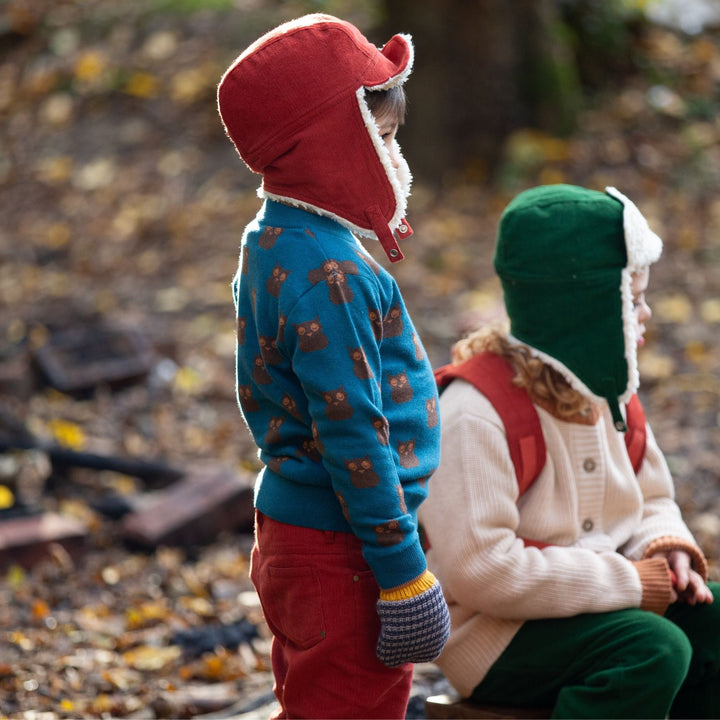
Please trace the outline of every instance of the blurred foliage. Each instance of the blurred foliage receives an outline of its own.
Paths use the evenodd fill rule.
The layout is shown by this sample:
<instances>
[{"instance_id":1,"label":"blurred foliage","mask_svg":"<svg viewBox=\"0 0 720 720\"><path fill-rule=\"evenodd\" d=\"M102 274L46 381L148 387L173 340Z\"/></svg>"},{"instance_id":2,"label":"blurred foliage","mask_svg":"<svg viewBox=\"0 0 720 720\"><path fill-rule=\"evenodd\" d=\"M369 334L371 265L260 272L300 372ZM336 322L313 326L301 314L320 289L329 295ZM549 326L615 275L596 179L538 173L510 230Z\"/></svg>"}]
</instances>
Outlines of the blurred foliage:
<instances>
[{"instance_id":1,"label":"blurred foliage","mask_svg":"<svg viewBox=\"0 0 720 720\"><path fill-rule=\"evenodd\" d=\"M119 3L114 0L8 0L0 5L0 394L0 408L18 418L38 439L64 447L145 458L162 457L176 465L211 460L251 471L259 468L255 449L236 407L233 376L235 325L229 286L243 229L258 209L257 179L243 166L223 132L215 105L215 87L226 66L259 34L281 21L315 9L349 18L380 43L393 1L157 0ZM542 70L549 84L582 92L572 110L572 131L522 115L493 140L498 165L491 171L478 150L446 155L418 99L443 87L443 75L422 76L421 69L438 70L440 50L420 51L408 86L411 114L399 138L414 168L409 122L421 117L417 140L438 158L441 170L428 178L416 173L408 216L416 234L406 242L406 260L392 268L433 364L446 362L452 342L480 324L504 322L503 302L491 263L497 219L514 193L538 183L570 182L599 189L612 184L634 199L665 243L664 257L653 269L648 297L654 312L640 356L643 403L677 480L679 501L706 552L720 556L720 429L720 96L720 31L715 27L693 36L644 21L642 3L562 0L550 40L556 64ZM258 672L270 677L266 643L239 654L217 650L193 659L180 656L171 631L260 612L255 604L237 605L248 571L240 547L224 541L191 557L163 548L153 558L128 553L91 506L97 497L143 493L141 481L114 473L77 471L43 496L44 508L82 518L92 529L92 555L79 568L60 552L33 573L11 566L0 578L0 701L54 717L139 716L145 706L160 716L190 716L191 701L173 705L190 683L219 686L228 694L250 692ZM99 386L80 397L59 393L30 371L29 357L59 330L98 320L141 330L152 342L158 361L146 378L122 387ZM477 31L469 22L462 27L441 27L450 40L461 29L470 48ZM491 116L508 88L499 84L497 94L479 98ZM463 99L435 104L438 118L458 112ZM0 504L14 502L14 487L2 477ZM459 147L468 124L442 138ZM481 82L471 65L465 80L467 92ZM416 18L430 5L411 2Z\"/></svg>"}]
</instances>

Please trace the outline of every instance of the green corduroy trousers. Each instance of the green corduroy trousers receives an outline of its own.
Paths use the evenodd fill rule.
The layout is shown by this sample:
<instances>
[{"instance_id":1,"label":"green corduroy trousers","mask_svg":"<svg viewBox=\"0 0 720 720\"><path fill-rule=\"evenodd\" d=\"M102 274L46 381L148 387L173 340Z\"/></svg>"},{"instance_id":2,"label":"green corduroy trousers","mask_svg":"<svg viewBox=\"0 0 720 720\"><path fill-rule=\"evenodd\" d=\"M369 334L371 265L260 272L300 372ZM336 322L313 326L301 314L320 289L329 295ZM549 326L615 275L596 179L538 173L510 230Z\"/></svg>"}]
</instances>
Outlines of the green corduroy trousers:
<instances>
[{"instance_id":1,"label":"green corduroy trousers","mask_svg":"<svg viewBox=\"0 0 720 720\"><path fill-rule=\"evenodd\" d=\"M526 622L471 696L478 703L553 708L552 718L720 718L720 583L708 583L716 600L712 604L691 606L683 603L672 604L664 617L637 609L553 619L532 620Z\"/></svg>"}]
</instances>

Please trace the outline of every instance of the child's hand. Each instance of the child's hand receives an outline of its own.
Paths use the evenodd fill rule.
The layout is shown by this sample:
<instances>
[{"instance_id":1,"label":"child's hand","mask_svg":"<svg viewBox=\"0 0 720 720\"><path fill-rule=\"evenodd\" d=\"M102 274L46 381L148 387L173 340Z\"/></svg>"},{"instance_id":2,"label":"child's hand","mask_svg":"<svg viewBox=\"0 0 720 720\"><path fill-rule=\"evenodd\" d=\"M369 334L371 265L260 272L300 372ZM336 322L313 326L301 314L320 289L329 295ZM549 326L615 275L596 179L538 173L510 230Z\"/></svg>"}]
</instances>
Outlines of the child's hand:
<instances>
[{"instance_id":1,"label":"child's hand","mask_svg":"<svg viewBox=\"0 0 720 720\"><path fill-rule=\"evenodd\" d=\"M697 572L691 569L691 557L684 551L676 550L667 554L667 558L670 568L671 576L673 580L673 589L676 596L673 601L685 602L693 606L700 602L709 604L713 602L713 596L703 579Z\"/></svg>"},{"instance_id":2,"label":"child's hand","mask_svg":"<svg viewBox=\"0 0 720 720\"><path fill-rule=\"evenodd\" d=\"M449 637L450 625L449 612L439 584L432 574L427 572L412 585L420 583L423 589L419 594L399 599L380 599L376 605L381 624L381 630L376 652L379 659L389 667L396 667L409 662L416 663L429 662L437 658Z\"/></svg>"}]
</instances>

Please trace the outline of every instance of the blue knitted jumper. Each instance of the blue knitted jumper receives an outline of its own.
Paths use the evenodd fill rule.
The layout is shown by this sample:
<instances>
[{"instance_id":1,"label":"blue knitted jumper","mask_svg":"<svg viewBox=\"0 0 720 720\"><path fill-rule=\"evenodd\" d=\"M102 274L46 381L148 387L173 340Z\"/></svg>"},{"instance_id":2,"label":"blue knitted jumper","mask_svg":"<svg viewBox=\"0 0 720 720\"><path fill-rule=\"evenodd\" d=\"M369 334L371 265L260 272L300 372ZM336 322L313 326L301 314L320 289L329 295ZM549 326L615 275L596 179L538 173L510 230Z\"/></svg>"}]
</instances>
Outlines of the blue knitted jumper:
<instances>
[{"instance_id":1,"label":"blue knitted jumper","mask_svg":"<svg viewBox=\"0 0 720 720\"><path fill-rule=\"evenodd\" d=\"M417 534L417 508L427 495L427 481L439 462L438 396L431 367L393 277L375 262L348 229L332 219L266 199L255 220L245 229L233 292L237 315L237 392L240 408L265 464L255 487L255 505L261 512L278 521L297 526L354 533L363 543L363 553L381 588L393 588L420 576L427 567Z\"/></svg>"}]
</instances>

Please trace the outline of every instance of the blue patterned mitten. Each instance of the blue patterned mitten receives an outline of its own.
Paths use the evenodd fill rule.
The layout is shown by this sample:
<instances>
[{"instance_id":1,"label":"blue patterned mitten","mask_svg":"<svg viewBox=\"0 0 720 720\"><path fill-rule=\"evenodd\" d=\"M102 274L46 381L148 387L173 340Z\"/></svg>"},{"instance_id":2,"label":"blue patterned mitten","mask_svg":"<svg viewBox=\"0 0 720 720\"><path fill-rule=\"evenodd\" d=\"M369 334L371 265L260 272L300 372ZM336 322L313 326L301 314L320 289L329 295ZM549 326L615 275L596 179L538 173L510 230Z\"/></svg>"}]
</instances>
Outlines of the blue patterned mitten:
<instances>
[{"instance_id":1,"label":"blue patterned mitten","mask_svg":"<svg viewBox=\"0 0 720 720\"><path fill-rule=\"evenodd\" d=\"M432 573L426 571L423 576L398 591L383 591L377 603L377 609L381 622L381 630L376 652L379 659L388 667L396 667L409 662L415 663L430 662L439 656L449 636L450 630L450 616L441 588ZM385 599L390 597L399 599Z\"/></svg>"}]
</instances>

